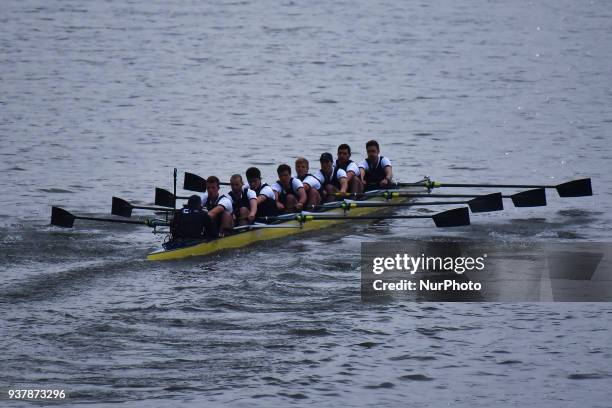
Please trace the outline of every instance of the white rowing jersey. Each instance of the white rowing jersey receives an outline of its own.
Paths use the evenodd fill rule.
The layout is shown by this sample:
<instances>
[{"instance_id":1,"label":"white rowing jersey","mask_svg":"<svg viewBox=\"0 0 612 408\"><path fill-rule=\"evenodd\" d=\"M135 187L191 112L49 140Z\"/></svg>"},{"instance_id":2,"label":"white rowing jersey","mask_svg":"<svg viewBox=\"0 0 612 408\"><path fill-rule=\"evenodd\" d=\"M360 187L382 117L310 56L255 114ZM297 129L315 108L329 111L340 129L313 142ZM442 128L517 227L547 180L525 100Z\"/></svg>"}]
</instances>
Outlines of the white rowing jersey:
<instances>
[{"instance_id":1,"label":"white rowing jersey","mask_svg":"<svg viewBox=\"0 0 612 408\"><path fill-rule=\"evenodd\" d=\"M272 186L272 189L280 194L284 192L286 193L284 194L292 194L297 195L299 188L303 188L303 183L297 177L293 177L291 180L291 190L293 191L285 191L284 186L283 188L279 181L275 182Z\"/></svg>"},{"instance_id":2,"label":"white rowing jersey","mask_svg":"<svg viewBox=\"0 0 612 408\"><path fill-rule=\"evenodd\" d=\"M359 172L359 167L357 163L353 161L349 162L346 169L344 169L348 176L348 172L352 172L356 175L357 175L361 172ZM337 158L335 163L336 167L338 165Z\"/></svg>"},{"instance_id":3,"label":"white rowing jersey","mask_svg":"<svg viewBox=\"0 0 612 408\"><path fill-rule=\"evenodd\" d=\"M320 169L315 175L315 176L322 186L324 186L327 184L333 184L339 186L340 182L340 179L348 177L346 173L343 169L333 167L331 175L327 178Z\"/></svg>"},{"instance_id":4,"label":"white rowing jersey","mask_svg":"<svg viewBox=\"0 0 612 408\"><path fill-rule=\"evenodd\" d=\"M275 200L276 198L273 190L269 185L265 185L265 183L261 182L261 186L263 186L258 193L247 184L245 184L246 187L252 190L256 193L256 197L262 195L272 200Z\"/></svg>"},{"instance_id":5,"label":"white rowing jersey","mask_svg":"<svg viewBox=\"0 0 612 408\"><path fill-rule=\"evenodd\" d=\"M257 198L257 194L252 190L249 188L248 187L246 196L248 200L255 199Z\"/></svg>"},{"instance_id":6,"label":"white rowing jersey","mask_svg":"<svg viewBox=\"0 0 612 408\"><path fill-rule=\"evenodd\" d=\"M216 202L212 202L212 207L209 208L211 209L218 205L222 206L226 212L230 213L230 215L233 211L233 207L231 199L224 195L219 195L217 198ZM200 197L202 202L202 206L206 209L206 203L208 200L208 193L206 192L200 195Z\"/></svg>"},{"instance_id":7,"label":"white rowing jersey","mask_svg":"<svg viewBox=\"0 0 612 408\"><path fill-rule=\"evenodd\" d=\"M318 190L322 187L318 179L314 176L310 174L307 174L302 181L303 185L307 185L316 190Z\"/></svg>"},{"instance_id":8,"label":"white rowing jersey","mask_svg":"<svg viewBox=\"0 0 612 408\"><path fill-rule=\"evenodd\" d=\"M375 169L379 167L383 168L383 169L388 166L391 166L391 162L388 158L379 156L377 164L374 168ZM359 168L363 168L366 172L374 169L371 169L367 159L364 159L359 166Z\"/></svg>"}]
</instances>

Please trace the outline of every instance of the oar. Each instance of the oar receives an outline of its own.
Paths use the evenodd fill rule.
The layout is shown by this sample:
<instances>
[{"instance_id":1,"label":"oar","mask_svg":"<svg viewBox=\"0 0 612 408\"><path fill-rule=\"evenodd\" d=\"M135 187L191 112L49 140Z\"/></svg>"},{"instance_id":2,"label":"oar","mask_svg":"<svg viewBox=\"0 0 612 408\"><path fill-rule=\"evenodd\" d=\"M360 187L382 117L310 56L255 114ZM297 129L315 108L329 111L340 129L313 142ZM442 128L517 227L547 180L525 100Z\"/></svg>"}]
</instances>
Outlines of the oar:
<instances>
[{"instance_id":1,"label":"oar","mask_svg":"<svg viewBox=\"0 0 612 408\"><path fill-rule=\"evenodd\" d=\"M469 211L467 207L463 207L449 210L432 215L399 215L377 216L356 216L330 215L323 213L319 214L315 213L302 213L293 215L293 219L300 222L330 220L372 220L395 219L424 219L428 218L432 219L437 227L453 227L470 225ZM287 217L279 216L258 217L258 220L265 222L280 220L287 220Z\"/></svg>"},{"instance_id":2,"label":"oar","mask_svg":"<svg viewBox=\"0 0 612 408\"><path fill-rule=\"evenodd\" d=\"M144 225L152 227L164 225L168 225L170 224L157 220L146 219L141 221L103 218L94 217L78 216L74 215L66 210L58 207L52 206L51 224L60 227L71 228L73 226L75 219L86 220L115 223L132 224Z\"/></svg>"},{"instance_id":3,"label":"oar","mask_svg":"<svg viewBox=\"0 0 612 408\"><path fill-rule=\"evenodd\" d=\"M461 204L467 204L473 213L479 213L497 211L504 210L502 196L500 192L486 195L479 196L467 201L454 201L410 202L399 203L387 202L360 202L358 201L344 202L339 205L340 208L348 209L352 208L381 207L402 207L425 206L450 205Z\"/></svg>"},{"instance_id":4,"label":"oar","mask_svg":"<svg viewBox=\"0 0 612 408\"><path fill-rule=\"evenodd\" d=\"M185 190L199 192L207 192L206 188L207 184L206 179L193 173L185 172L183 189ZM231 184L223 181L218 184L228 186Z\"/></svg>"},{"instance_id":5,"label":"oar","mask_svg":"<svg viewBox=\"0 0 612 408\"><path fill-rule=\"evenodd\" d=\"M142 209L147 210L158 211L171 212L172 208L133 205L127 201L117 197L112 197L112 207L111 214L124 217L131 217L132 211L134 209Z\"/></svg>"},{"instance_id":6,"label":"oar","mask_svg":"<svg viewBox=\"0 0 612 408\"><path fill-rule=\"evenodd\" d=\"M174 208L175 206L176 199L188 199L189 197L180 196L176 196L169 191L161 188L156 187L155 192L155 205L159 206L166 207Z\"/></svg>"},{"instance_id":7,"label":"oar","mask_svg":"<svg viewBox=\"0 0 612 408\"><path fill-rule=\"evenodd\" d=\"M268 224L254 223L256 224L252 224L234 227L233 230L236 231L255 229L282 229L301 228L301 226L299 225L295 225L273 224Z\"/></svg>"},{"instance_id":8,"label":"oar","mask_svg":"<svg viewBox=\"0 0 612 408\"><path fill-rule=\"evenodd\" d=\"M548 189L556 189L560 197L569 197L592 196L591 178L584 178L563 183L556 185L536 185L514 184L480 184L458 183L443 183L430 181L424 185L430 188L457 187L492 188L532 188L539 189L543 188ZM399 187L419 186L423 186L423 183L398 183Z\"/></svg>"},{"instance_id":9,"label":"oar","mask_svg":"<svg viewBox=\"0 0 612 408\"><path fill-rule=\"evenodd\" d=\"M388 199L398 197L421 198L471 198L486 197L486 195L472 194L437 194L413 193L409 191L395 190L376 190L376 191L361 193L336 193L336 196L357 198L362 197L380 196ZM545 191L543 188L539 188L525 191L510 195L502 195L502 198L510 198L515 207L526 207L547 206Z\"/></svg>"}]
</instances>

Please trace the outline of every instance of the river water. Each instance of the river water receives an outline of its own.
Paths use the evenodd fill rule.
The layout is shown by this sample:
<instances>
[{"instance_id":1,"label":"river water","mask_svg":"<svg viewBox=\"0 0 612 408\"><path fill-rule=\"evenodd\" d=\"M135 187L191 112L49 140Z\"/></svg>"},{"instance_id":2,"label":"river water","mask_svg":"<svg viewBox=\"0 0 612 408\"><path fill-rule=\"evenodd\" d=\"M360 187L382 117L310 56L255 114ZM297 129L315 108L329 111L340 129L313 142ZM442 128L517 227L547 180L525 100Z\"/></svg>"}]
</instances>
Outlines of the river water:
<instances>
[{"instance_id":1,"label":"river water","mask_svg":"<svg viewBox=\"0 0 612 408\"><path fill-rule=\"evenodd\" d=\"M6 400L8 388L65 389L69 398L54 405L125 406L362 406L369 405L470 406L609 406L612 308L609 303L361 303L359 295L359 250L361 241L456 239L477 239L494 246L520 242L610 242L612 99L612 4L606 1L417 1L283 2L110 1L99 2L4 0L0 6L0 163L0 233L1 387L4 406L29 406L33 403ZM428 220L398 220L356 225L200 259L166 263L145 262L146 253L159 248L162 239L145 228L78 222L72 231L49 227L50 205L97 216L108 215L113 194L137 203L152 203L154 187L172 187L172 168L224 178L255 164L271 182L277 165L305 155L315 165L320 154L346 142L361 160L366 140L377 138L399 181L413 181L424 175L447 182L557 183L592 176L595 196L562 200L551 191L547 207L473 215L471 227L436 231Z\"/></svg>"}]
</instances>

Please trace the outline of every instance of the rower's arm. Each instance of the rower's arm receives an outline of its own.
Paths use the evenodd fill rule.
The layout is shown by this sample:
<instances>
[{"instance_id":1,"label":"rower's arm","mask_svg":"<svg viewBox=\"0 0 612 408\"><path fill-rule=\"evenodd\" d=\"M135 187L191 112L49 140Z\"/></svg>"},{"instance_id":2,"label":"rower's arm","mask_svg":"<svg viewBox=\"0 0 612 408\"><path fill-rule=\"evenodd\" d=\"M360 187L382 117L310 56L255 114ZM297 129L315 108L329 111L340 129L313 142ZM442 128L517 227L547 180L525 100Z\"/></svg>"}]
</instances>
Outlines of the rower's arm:
<instances>
[{"instance_id":1,"label":"rower's arm","mask_svg":"<svg viewBox=\"0 0 612 408\"><path fill-rule=\"evenodd\" d=\"M305 205L307 200L307 196L306 192L304 188L300 188L297 190L298 198L298 203L302 204L303 207Z\"/></svg>"},{"instance_id":2,"label":"rower's arm","mask_svg":"<svg viewBox=\"0 0 612 408\"><path fill-rule=\"evenodd\" d=\"M249 223L253 223L255 219L257 211L257 198L252 198L249 200L250 212L249 210L248 221Z\"/></svg>"},{"instance_id":3,"label":"rower's arm","mask_svg":"<svg viewBox=\"0 0 612 408\"><path fill-rule=\"evenodd\" d=\"M262 194L262 195L257 196L256 201L257 205L261 205L264 201L266 201L268 197Z\"/></svg>"},{"instance_id":4,"label":"rower's arm","mask_svg":"<svg viewBox=\"0 0 612 408\"><path fill-rule=\"evenodd\" d=\"M348 184L347 177L343 177L339 179L340 185L340 192L342 193L346 193L348 188Z\"/></svg>"},{"instance_id":5,"label":"rower's arm","mask_svg":"<svg viewBox=\"0 0 612 408\"><path fill-rule=\"evenodd\" d=\"M392 167L389 165L384 168L385 173L385 177L379 184L380 187L386 187L391 183L392 175Z\"/></svg>"},{"instance_id":6,"label":"rower's arm","mask_svg":"<svg viewBox=\"0 0 612 408\"><path fill-rule=\"evenodd\" d=\"M388 181L391 182L393 176L392 167L393 166L389 166L391 165L385 167L385 174Z\"/></svg>"},{"instance_id":7,"label":"rower's arm","mask_svg":"<svg viewBox=\"0 0 612 408\"><path fill-rule=\"evenodd\" d=\"M219 205L218 205L209 211L208 212L209 217L214 218L216 218L216 216L222 213L225 209L223 206Z\"/></svg>"},{"instance_id":8,"label":"rower's arm","mask_svg":"<svg viewBox=\"0 0 612 408\"><path fill-rule=\"evenodd\" d=\"M360 173L360 177L363 182L365 183L365 169L361 167L359 169Z\"/></svg>"},{"instance_id":9,"label":"rower's arm","mask_svg":"<svg viewBox=\"0 0 612 408\"><path fill-rule=\"evenodd\" d=\"M285 208L283 204L281 203L280 199L280 195L278 191L274 190L275 197L276 201L276 207L281 210L282 210Z\"/></svg>"}]
</instances>

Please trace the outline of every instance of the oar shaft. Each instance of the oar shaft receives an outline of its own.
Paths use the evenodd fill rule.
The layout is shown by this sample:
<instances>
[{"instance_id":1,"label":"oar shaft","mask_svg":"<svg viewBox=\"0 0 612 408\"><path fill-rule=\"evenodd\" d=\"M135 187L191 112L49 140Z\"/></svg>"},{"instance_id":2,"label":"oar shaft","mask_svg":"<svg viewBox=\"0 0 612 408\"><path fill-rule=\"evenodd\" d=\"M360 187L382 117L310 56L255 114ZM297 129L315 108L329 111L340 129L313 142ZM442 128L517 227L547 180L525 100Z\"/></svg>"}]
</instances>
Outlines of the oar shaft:
<instances>
[{"instance_id":1,"label":"oar shaft","mask_svg":"<svg viewBox=\"0 0 612 408\"><path fill-rule=\"evenodd\" d=\"M372 203L364 202L363 203L357 202L347 203L346 206L351 208L368 207L401 207L424 206L446 205L463 204L469 204L465 201L432 201L430 202L413 202L409 203L379 202L370 202Z\"/></svg>"},{"instance_id":2,"label":"oar shaft","mask_svg":"<svg viewBox=\"0 0 612 408\"><path fill-rule=\"evenodd\" d=\"M149 221L124 220L115 219L103 218L94 217L78 216L74 216L75 219L86 220L97 221L114 223L133 224L145 225L149 225Z\"/></svg>"},{"instance_id":3,"label":"oar shaft","mask_svg":"<svg viewBox=\"0 0 612 408\"><path fill-rule=\"evenodd\" d=\"M172 208L161 207L157 206L158 207L152 206L142 206L132 205L132 208L136 209L140 209L158 211L162 211L171 212L172 210Z\"/></svg>"},{"instance_id":4,"label":"oar shaft","mask_svg":"<svg viewBox=\"0 0 612 408\"><path fill-rule=\"evenodd\" d=\"M307 220L331 220L342 219L365 220L372 220L395 219L429 219L433 217L429 215L405 215L375 216L317 216L307 215L303 217Z\"/></svg>"},{"instance_id":5,"label":"oar shaft","mask_svg":"<svg viewBox=\"0 0 612 408\"><path fill-rule=\"evenodd\" d=\"M486 188L556 188L556 186L544 185L538 185L516 184L480 184L458 183L433 183L435 187L463 187Z\"/></svg>"},{"instance_id":6,"label":"oar shaft","mask_svg":"<svg viewBox=\"0 0 612 408\"><path fill-rule=\"evenodd\" d=\"M583 179L574 180L556 185L544 185L522 184L492 184L486 183L482 184L472 183L443 183L432 181L428 181L426 185L429 189L449 187L490 188L512 188L545 189L556 189L556 190L560 197L577 197L592 196L592 187L590 178L585 178ZM419 185L414 183L399 183L400 187Z\"/></svg>"},{"instance_id":7,"label":"oar shaft","mask_svg":"<svg viewBox=\"0 0 612 408\"><path fill-rule=\"evenodd\" d=\"M282 220L283 221L289 221L293 220L302 221L331 220L371 220L394 219L422 219L426 218L429 219L433 217L432 215L400 215L378 216L354 216L314 214L297 214L292 218L287 217L271 216L261 217L256 220L266 222Z\"/></svg>"},{"instance_id":8,"label":"oar shaft","mask_svg":"<svg viewBox=\"0 0 612 408\"><path fill-rule=\"evenodd\" d=\"M397 197L420 198L474 198L482 196L486 196L486 194L430 194L412 193L403 191L391 190L386 190L375 193L377 194L359 193L348 193L345 195L338 195L341 197L346 197L359 198L365 196L371 197L374 196L390 196L390 198ZM503 198L510 198L512 197L504 194Z\"/></svg>"}]
</instances>

